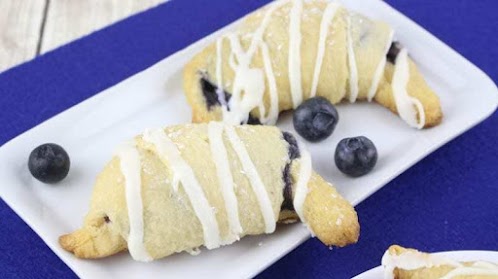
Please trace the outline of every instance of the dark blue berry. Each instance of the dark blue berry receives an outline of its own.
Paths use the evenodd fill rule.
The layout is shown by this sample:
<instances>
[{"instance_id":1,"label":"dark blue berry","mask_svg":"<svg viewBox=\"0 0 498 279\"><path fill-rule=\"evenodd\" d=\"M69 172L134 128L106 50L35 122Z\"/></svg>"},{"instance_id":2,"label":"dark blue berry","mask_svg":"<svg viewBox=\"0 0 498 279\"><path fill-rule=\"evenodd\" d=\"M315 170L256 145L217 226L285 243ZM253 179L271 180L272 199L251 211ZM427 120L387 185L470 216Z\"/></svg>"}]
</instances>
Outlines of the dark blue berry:
<instances>
[{"instance_id":1,"label":"dark blue berry","mask_svg":"<svg viewBox=\"0 0 498 279\"><path fill-rule=\"evenodd\" d=\"M339 116L334 106L326 99L322 97L315 97L305 101L294 111L293 120L294 127L298 134L309 141L316 142L323 140L331 135L339 119Z\"/></svg>"},{"instance_id":2,"label":"dark blue berry","mask_svg":"<svg viewBox=\"0 0 498 279\"><path fill-rule=\"evenodd\" d=\"M377 149L371 140L363 136L358 136L360 137L346 138L338 143L335 153L335 163L340 170L347 175L354 177L358 177L366 174L373 169L377 161Z\"/></svg>"},{"instance_id":3,"label":"dark blue berry","mask_svg":"<svg viewBox=\"0 0 498 279\"><path fill-rule=\"evenodd\" d=\"M28 166L31 174L40 181L46 183L55 183L64 179L68 174L70 167L70 160L66 151L59 145L51 143L47 143L39 146L32 151L29 157Z\"/></svg>"}]
</instances>

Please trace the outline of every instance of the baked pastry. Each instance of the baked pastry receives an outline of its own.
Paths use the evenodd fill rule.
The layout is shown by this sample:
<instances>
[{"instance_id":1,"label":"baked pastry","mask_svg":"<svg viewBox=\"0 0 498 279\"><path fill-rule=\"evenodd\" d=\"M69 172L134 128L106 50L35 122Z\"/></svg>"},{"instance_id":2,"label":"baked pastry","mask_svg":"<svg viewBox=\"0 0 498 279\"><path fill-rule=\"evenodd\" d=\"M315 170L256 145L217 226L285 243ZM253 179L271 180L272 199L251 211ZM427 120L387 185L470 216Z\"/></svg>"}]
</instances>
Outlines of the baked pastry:
<instances>
[{"instance_id":1,"label":"baked pastry","mask_svg":"<svg viewBox=\"0 0 498 279\"><path fill-rule=\"evenodd\" d=\"M209 249L232 243L246 235L258 235L275 231L277 221L287 223L301 219L324 244L331 246L343 246L356 242L359 234L359 226L356 213L353 208L332 186L311 170L310 154L290 133L282 133L278 128L269 126L230 126L215 122L207 124L189 124L148 131L121 147L97 178L88 214L81 229L59 238L60 246L81 258L102 258L128 249L135 260L146 261L160 258L183 251L195 253L202 244Z\"/></svg>"},{"instance_id":2,"label":"baked pastry","mask_svg":"<svg viewBox=\"0 0 498 279\"><path fill-rule=\"evenodd\" d=\"M445 257L428 254L412 249L408 249L394 245L387 250L382 259L382 263L385 273L385 278L408 279L482 279L487 279L498 278L498 265L493 263L478 261L480 262L459 262Z\"/></svg>"},{"instance_id":3,"label":"baked pastry","mask_svg":"<svg viewBox=\"0 0 498 279\"><path fill-rule=\"evenodd\" d=\"M194 57L184 68L184 90L193 112L193 122L205 122L218 119L231 124L250 123L274 124L280 112L296 108L303 100L316 96L323 96L335 104L345 100L352 102L363 100L373 100L396 113L411 126L418 128L431 127L441 122L442 115L439 98L430 88L403 46L393 40L394 30L388 25L380 21L371 20L359 14L348 11L334 1L316 0L277 0L247 16L235 31L222 36Z\"/></svg>"}]
</instances>

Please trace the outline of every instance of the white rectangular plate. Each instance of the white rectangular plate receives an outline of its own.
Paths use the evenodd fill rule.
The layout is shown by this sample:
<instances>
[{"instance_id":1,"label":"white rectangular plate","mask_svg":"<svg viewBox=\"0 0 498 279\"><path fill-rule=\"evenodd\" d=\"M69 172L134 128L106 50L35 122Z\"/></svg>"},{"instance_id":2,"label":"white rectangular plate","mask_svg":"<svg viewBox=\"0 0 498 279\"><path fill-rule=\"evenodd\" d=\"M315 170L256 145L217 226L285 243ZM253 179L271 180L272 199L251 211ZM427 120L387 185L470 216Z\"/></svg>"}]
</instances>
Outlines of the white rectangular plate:
<instances>
[{"instance_id":1,"label":"white rectangular plate","mask_svg":"<svg viewBox=\"0 0 498 279\"><path fill-rule=\"evenodd\" d=\"M6 144L0 150L0 193L3 199L33 228L54 252L82 278L177 278L198 277L236 278L253 276L307 239L310 235L302 225L281 226L273 235L248 237L233 245L212 251L205 251L195 258L185 253L147 264L133 261L127 253L96 261L81 260L62 250L57 242L59 236L79 227L87 210L95 177L112 155L116 145L149 127L161 127L190 121L190 110L182 92L182 67L188 60L221 32L226 31L226 27L119 84L104 91L32 129ZM315 170L338 187L339 191L355 205L434 150L484 119L494 111L498 102L496 86L485 74L430 34L383 2L376 0L349 0L346 5L371 17L386 20L396 29L398 39L407 47L430 84L440 96L444 117L442 124L434 128L420 131L411 128L389 111L375 104L338 105L340 121L332 137L320 144L307 144L312 153ZM334 167L333 154L337 142L343 137L366 135L376 144L380 157L375 170L368 175L355 179L347 178ZM26 166L27 155L35 146L46 142L54 142L63 145L71 156L72 168L68 177L58 186L43 185L31 178ZM278 123L284 130L293 130L288 115Z\"/></svg>"}]
</instances>

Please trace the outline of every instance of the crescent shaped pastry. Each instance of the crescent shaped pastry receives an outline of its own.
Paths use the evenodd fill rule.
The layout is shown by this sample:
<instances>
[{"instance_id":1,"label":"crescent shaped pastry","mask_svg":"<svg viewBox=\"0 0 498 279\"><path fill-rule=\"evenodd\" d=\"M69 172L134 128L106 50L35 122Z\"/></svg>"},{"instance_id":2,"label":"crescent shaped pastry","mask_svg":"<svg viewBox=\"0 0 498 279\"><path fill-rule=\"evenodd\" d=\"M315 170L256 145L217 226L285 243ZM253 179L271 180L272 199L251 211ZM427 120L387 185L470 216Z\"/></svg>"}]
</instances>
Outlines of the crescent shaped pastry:
<instances>
[{"instance_id":1,"label":"crescent shaped pastry","mask_svg":"<svg viewBox=\"0 0 498 279\"><path fill-rule=\"evenodd\" d=\"M408 249L397 245L393 245L387 250L382 259L382 264L384 268L386 279L494 279L498 278L498 265L492 263L479 261L473 262L460 262L444 257L421 252L413 249Z\"/></svg>"},{"instance_id":2,"label":"crescent shaped pastry","mask_svg":"<svg viewBox=\"0 0 498 279\"><path fill-rule=\"evenodd\" d=\"M236 30L220 37L193 58L184 68L184 91L193 110L193 122L207 122L213 120L221 120L230 124L250 123L274 124L282 111L294 109L305 100L314 96L323 96L335 104L342 101L351 102L373 100L397 114L412 127L421 128L434 126L441 122L442 113L438 96L430 88L403 46L393 40L395 31L388 25L380 21L371 20L359 14L347 10L334 1L277 0L247 16Z\"/></svg>"},{"instance_id":3,"label":"crescent shaped pastry","mask_svg":"<svg viewBox=\"0 0 498 279\"><path fill-rule=\"evenodd\" d=\"M254 125L234 126L212 122L208 124L189 124L147 131L121 147L99 175L96 181L89 211L81 228L69 234L61 236L59 242L63 248L81 258L102 258L128 249L134 260L148 261L184 251L194 253L202 246L211 249L230 244L247 235L256 235L275 232L277 222L287 223L300 220L327 246L343 246L356 242L359 235L358 218L352 206L328 183L312 170L310 154L290 133L282 133L277 127Z\"/></svg>"}]
</instances>

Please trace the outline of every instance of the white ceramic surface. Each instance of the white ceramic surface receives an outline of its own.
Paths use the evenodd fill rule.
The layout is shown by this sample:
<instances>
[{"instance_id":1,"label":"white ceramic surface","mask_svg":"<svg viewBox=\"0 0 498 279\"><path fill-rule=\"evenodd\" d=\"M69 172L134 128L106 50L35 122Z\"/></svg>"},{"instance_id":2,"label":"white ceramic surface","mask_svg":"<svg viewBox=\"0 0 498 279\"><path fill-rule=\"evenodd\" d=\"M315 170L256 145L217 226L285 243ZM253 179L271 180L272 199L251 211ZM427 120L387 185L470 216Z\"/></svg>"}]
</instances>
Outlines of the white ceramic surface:
<instances>
[{"instance_id":1,"label":"white ceramic surface","mask_svg":"<svg viewBox=\"0 0 498 279\"><path fill-rule=\"evenodd\" d=\"M96 261L79 260L60 248L57 242L58 237L79 227L86 212L95 177L110 158L116 145L149 127L160 127L190 121L190 111L182 91L182 66L198 51L217 36L223 29L167 58L146 70L104 91L15 138L0 148L0 195L40 236L54 252L82 278L188 278L193 277L240 278L254 276L308 238L309 234L302 225L281 226L273 235L248 237L233 245L212 251L203 250L200 256L194 257L184 253L151 263L134 262L127 253ZM440 96L444 114L443 124L431 129L419 131L412 128L386 109L374 104L365 103L339 105L340 122L332 136L320 144L308 144L313 157L314 169L328 180L334 183L346 198L356 205L426 155L487 117L495 110L498 100L497 88L485 74L430 34L383 2L376 0L348 0L347 5L367 15L387 21L396 29L398 38L409 50L430 84ZM337 170L332 160L336 144L341 138L365 134L377 145L380 156L375 170L368 175L355 179L347 178ZM27 157L33 148L44 142L55 142L64 146L71 156L72 168L68 177L57 186L44 185L31 178L26 166ZM292 130L291 118L287 115L279 121L279 126L286 130Z\"/></svg>"},{"instance_id":2,"label":"white ceramic surface","mask_svg":"<svg viewBox=\"0 0 498 279\"><path fill-rule=\"evenodd\" d=\"M448 252L444 252L434 253L434 254L450 258L459 261L486 261L494 263L498 263L498 251L450 251ZM382 266L378 266L352 278L353 279L380 279L384 278L384 271ZM380 264L380 258L379 261Z\"/></svg>"}]
</instances>

